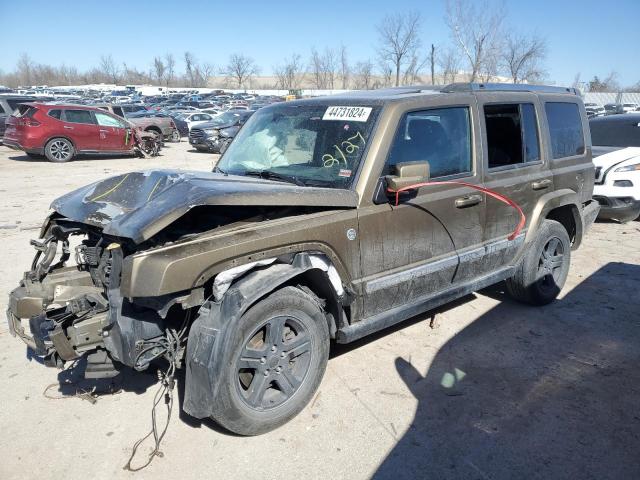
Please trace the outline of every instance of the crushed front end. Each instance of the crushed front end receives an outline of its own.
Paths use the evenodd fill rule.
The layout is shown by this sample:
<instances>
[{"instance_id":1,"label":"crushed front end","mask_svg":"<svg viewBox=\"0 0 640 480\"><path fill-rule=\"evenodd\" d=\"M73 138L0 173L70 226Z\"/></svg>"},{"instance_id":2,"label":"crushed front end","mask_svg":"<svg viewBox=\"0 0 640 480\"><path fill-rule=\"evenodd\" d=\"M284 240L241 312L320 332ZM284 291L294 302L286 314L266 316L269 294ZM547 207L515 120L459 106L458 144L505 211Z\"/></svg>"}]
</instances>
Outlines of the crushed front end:
<instances>
[{"instance_id":1,"label":"crushed front end","mask_svg":"<svg viewBox=\"0 0 640 480\"><path fill-rule=\"evenodd\" d=\"M61 367L68 361L72 361L86 355L88 363L84 374L88 378L104 378L116 375L123 364L140 370L147 368L151 360L165 354L167 349L166 319L156 309L132 303L122 297L119 290L122 262L127 250L126 241L102 235L100 228L77 223L58 216L49 220L42 231L41 240L31 242L36 251L30 270L26 272L18 287L11 292L7 314L11 334L20 337L46 365Z\"/></svg>"}]
</instances>

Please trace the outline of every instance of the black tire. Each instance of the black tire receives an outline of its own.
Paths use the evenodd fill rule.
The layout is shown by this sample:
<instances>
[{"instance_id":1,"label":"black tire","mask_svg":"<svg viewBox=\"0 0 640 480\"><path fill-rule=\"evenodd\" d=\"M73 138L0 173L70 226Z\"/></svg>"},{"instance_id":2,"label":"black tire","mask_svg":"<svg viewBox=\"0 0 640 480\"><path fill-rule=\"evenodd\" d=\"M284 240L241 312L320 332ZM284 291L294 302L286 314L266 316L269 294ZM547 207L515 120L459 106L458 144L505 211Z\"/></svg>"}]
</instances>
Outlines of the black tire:
<instances>
[{"instance_id":1,"label":"black tire","mask_svg":"<svg viewBox=\"0 0 640 480\"><path fill-rule=\"evenodd\" d=\"M224 140L222 144L220 146L219 151L220 155L223 155L225 153L232 141L232 139L228 138L229 139Z\"/></svg>"},{"instance_id":2,"label":"black tire","mask_svg":"<svg viewBox=\"0 0 640 480\"><path fill-rule=\"evenodd\" d=\"M571 250L571 244L567 231L559 222L551 220L544 220L535 239L516 268L516 273L506 281L507 291L516 300L533 305L545 305L552 302L557 297L565 283L570 266Z\"/></svg>"},{"instance_id":3,"label":"black tire","mask_svg":"<svg viewBox=\"0 0 640 480\"><path fill-rule=\"evenodd\" d=\"M75 155L75 149L71 141L65 138L55 138L46 143L45 150L45 155L48 160L52 162L59 163L70 161Z\"/></svg>"},{"instance_id":4,"label":"black tire","mask_svg":"<svg viewBox=\"0 0 640 480\"><path fill-rule=\"evenodd\" d=\"M235 433L242 435L256 435L270 431L284 424L298 414L308 403L318 388L326 368L329 351L329 333L327 323L317 300L310 294L296 287L286 287L273 293L257 303L242 316L230 334L231 346L222 360L225 367L220 378L217 393L214 399L212 417L218 424Z\"/></svg>"},{"instance_id":5,"label":"black tire","mask_svg":"<svg viewBox=\"0 0 640 480\"><path fill-rule=\"evenodd\" d=\"M174 143L179 143L181 140L181 136L178 130L174 130L171 135L170 137L170 141Z\"/></svg>"}]
</instances>

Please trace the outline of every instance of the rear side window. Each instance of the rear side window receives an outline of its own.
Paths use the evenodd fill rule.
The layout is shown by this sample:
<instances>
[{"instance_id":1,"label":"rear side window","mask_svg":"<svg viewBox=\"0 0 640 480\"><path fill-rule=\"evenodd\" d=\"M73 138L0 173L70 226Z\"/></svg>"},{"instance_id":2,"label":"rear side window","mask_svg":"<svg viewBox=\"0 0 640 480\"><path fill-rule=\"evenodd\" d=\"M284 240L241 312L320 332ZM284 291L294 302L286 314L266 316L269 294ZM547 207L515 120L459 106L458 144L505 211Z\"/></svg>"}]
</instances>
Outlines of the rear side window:
<instances>
[{"instance_id":1,"label":"rear side window","mask_svg":"<svg viewBox=\"0 0 640 480\"><path fill-rule=\"evenodd\" d=\"M571 156L584 154L585 150L585 143L581 119L577 104L564 102L547 102L545 106L546 113L549 126L550 138L553 158L557 159Z\"/></svg>"},{"instance_id":2,"label":"rear side window","mask_svg":"<svg viewBox=\"0 0 640 480\"><path fill-rule=\"evenodd\" d=\"M430 176L434 178L457 174L470 173L472 169L470 115L468 107L453 107L412 112L406 114L399 127L382 175L388 175L394 173L394 166L399 163L428 161L430 166Z\"/></svg>"},{"instance_id":3,"label":"rear side window","mask_svg":"<svg viewBox=\"0 0 640 480\"><path fill-rule=\"evenodd\" d=\"M7 104L8 105L11 112L15 112L21 104L25 102L26 101L30 101L32 100L27 100L23 98L24 99L8 99L6 100Z\"/></svg>"},{"instance_id":4,"label":"rear side window","mask_svg":"<svg viewBox=\"0 0 640 480\"><path fill-rule=\"evenodd\" d=\"M62 111L60 110L56 109L54 110L50 110L48 114L51 117L60 120L61 118Z\"/></svg>"},{"instance_id":5,"label":"rear side window","mask_svg":"<svg viewBox=\"0 0 640 480\"><path fill-rule=\"evenodd\" d=\"M621 121L617 118L613 118L611 121L607 120L595 121L590 122L590 128L593 145L597 146L640 147L640 124L637 120L631 121Z\"/></svg>"},{"instance_id":6,"label":"rear side window","mask_svg":"<svg viewBox=\"0 0 640 480\"><path fill-rule=\"evenodd\" d=\"M528 162L535 162L540 160L540 153L536 114L534 105L529 103L517 104L484 105L484 111L488 149L488 168L494 168L522 164Z\"/></svg>"},{"instance_id":7,"label":"rear side window","mask_svg":"<svg viewBox=\"0 0 640 480\"><path fill-rule=\"evenodd\" d=\"M95 124L93 117L90 111L86 110L65 110L65 121L72 123L89 124Z\"/></svg>"},{"instance_id":8,"label":"rear side window","mask_svg":"<svg viewBox=\"0 0 640 480\"><path fill-rule=\"evenodd\" d=\"M18 118L23 117L29 117L29 118L33 116L37 110L36 108L26 105L18 105L16 109L14 111L13 116Z\"/></svg>"}]
</instances>

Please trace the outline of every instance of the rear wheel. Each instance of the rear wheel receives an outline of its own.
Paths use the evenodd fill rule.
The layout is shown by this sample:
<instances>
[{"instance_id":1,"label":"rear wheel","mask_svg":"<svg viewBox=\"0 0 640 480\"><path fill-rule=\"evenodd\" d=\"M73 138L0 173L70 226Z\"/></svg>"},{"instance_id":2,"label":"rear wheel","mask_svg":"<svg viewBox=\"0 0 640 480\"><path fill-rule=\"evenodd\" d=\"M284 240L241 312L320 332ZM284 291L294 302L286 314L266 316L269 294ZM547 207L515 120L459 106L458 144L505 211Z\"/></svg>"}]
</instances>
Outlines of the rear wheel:
<instances>
[{"instance_id":1,"label":"rear wheel","mask_svg":"<svg viewBox=\"0 0 640 480\"><path fill-rule=\"evenodd\" d=\"M570 265L571 245L567 231L560 223L552 220L545 220L542 224L536 238L532 243L519 264L513 277L506 282L508 292L514 298L520 301L534 305L544 305L553 301L559 294L566 280Z\"/></svg>"},{"instance_id":2,"label":"rear wheel","mask_svg":"<svg viewBox=\"0 0 640 480\"><path fill-rule=\"evenodd\" d=\"M272 430L284 424L300 412L308 403L317 389L325 371L329 352L329 334L326 320L317 302L312 295L296 287L286 287L273 293L256 304L240 318L231 335L232 346L222 360L226 366L221 376L213 406L212 418L230 431L243 435L256 435Z\"/></svg>"},{"instance_id":3,"label":"rear wheel","mask_svg":"<svg viewBox=\"0 0 640 480\"><path fill-rule=\"evenodd\" d=\"M45 147L45 156L49 161L59 163L66 162L72 159L76 153L73 144L68 139L62 138L56 138L49 141Z\"/></svg>"}]
</instances>

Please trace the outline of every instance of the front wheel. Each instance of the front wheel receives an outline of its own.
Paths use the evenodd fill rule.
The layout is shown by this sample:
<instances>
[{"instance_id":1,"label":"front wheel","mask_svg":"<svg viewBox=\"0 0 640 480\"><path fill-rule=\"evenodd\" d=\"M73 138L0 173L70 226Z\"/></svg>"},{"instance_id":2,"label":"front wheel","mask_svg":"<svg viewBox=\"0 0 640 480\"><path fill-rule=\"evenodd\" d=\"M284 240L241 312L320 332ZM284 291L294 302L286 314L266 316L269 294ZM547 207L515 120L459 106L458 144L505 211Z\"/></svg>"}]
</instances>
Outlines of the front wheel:
<instances>
[{"instance_id":1,"label":"front wheel","mask_svg":"<svg viewBox=\"0 0 640 480\"><path fill-rule=\"evenodd\" d=\"M181 136L178 130L174 130L171 135L170 137L170 141L174 143L177 143L181 141Z\"/></svg>"},{"instance_id":2,"label":"front wheel","mask_svg":"<svg viewBox=\"0 0 640 480\"><path fill-rule=\"evenodd\" d=\"M298 414L308 403L318 388L326 368L329 351L329 333L327 323L317 300L312 294L295 287L286 287L273 293L253 306L240 318L231 335L231 346L222 360L225 364L214 400L212 419L232 432L243 435L256 435L270 431L284 424Z\"/></svg>"},{"instance_id":3,"label":"front wheel","mask_svg":"<svg viewBox=\"0 0 640 480\"><path fill-rule=\"evenodd\" d=\"M75 153L74 146L68 139L62 138L55 138L50 140L45 147L45 156L49 161L59 163L66 162L72 159Z\"/></svg>"},{"instance_id":4,"label":"front wheel","mask_svg":"<svg viewBox=\"0 0 640 480\"><path fill-rule=\"evenodd\" d=\"M571 244L568 234L563 225L556 221L546 219L542 224L537 235L517 267L514 276L507 280L506 284L508 293L517 300L534 305L545 305L555 300L565 283L570 266Z\"/></svg>"}]
</instances>

